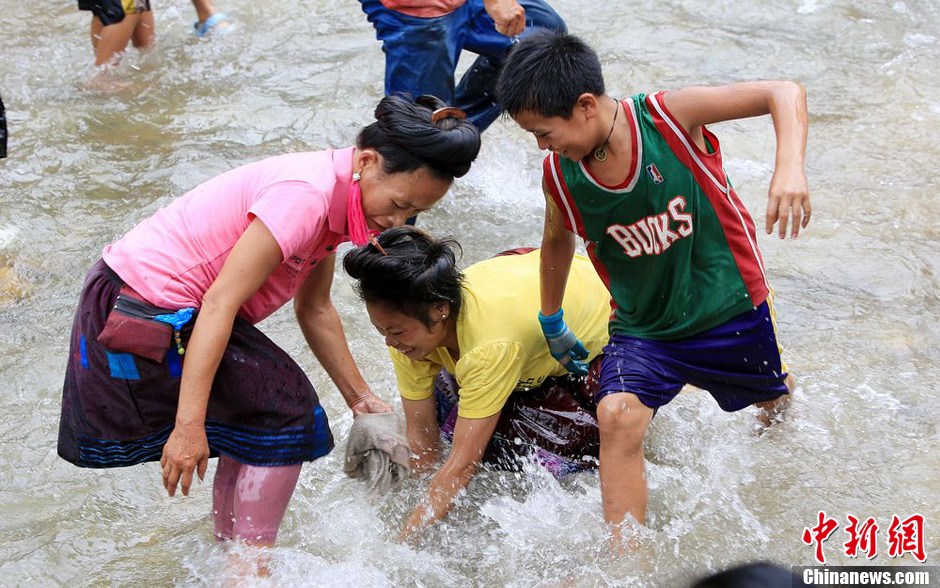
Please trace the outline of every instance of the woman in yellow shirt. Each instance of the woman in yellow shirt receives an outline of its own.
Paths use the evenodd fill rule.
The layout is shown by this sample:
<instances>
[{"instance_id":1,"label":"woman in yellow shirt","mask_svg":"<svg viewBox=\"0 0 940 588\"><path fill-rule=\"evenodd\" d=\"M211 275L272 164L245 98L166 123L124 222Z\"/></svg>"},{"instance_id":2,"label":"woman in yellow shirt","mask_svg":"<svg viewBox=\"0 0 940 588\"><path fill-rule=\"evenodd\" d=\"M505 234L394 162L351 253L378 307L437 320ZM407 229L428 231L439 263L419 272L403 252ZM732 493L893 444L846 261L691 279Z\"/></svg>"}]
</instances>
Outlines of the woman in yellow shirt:
<instances>
[{"instance_id":1,"label":"woman in yellow shirt","mask_svg":"<svg viewBox=\"0 0 940 588\"><path fill-rule=\"evenodd\" d=\"M439 460L441 434L452 433L452 450L431 481L427 499L413 511L402 531L402 538L448 514L456 494L467 485L483 461L511 467L521 453L532 455L557 475L584 468L597 454L598 437L592 399L596 379L586 375L608 340L607 324L611 310L609 293L586 257L575 256L565 291L565 323L582 336L583 354L566 359L565 367L553 357L537 317L539 306L539 250L499 256L477 263L462 272L456 267L456 241L435 238L415 227L405 226L384 231L375 243L350 251L344 258L344 269L354 279L374 326L386 339L394 366L405 415L407 436L413 454L412 467L417 471L427 470ZM456 395L456 410L448 410Z\"/></svg>"}]
</instances>

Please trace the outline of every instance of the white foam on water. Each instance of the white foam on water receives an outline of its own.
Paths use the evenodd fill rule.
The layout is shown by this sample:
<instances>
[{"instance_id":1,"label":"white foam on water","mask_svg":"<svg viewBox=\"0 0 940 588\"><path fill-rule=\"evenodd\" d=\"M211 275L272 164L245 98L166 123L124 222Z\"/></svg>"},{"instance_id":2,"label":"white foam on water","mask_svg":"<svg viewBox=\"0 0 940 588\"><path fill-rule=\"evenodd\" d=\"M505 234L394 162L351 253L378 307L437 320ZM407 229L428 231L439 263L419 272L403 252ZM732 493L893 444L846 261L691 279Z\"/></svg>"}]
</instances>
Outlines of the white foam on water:
<instances>
[{"instance_id":1,"label":"white foam on water","mask_svg":"<svg viewBox=\"0 0 940 588\"><path fill-rule=\"evenodd\" d=\"M261 326L307 370L331 419L338 447L331 455L305 467L271 558L273 575L267 580L225 576L234 547L215 544L211 536L211 475L186 498L166 498L155 464L102 472L76 469L55 456L60 391L68 334L85 271L105 244L170 200L230 167L283 152L349 145L382 94L383 53L358 3L315 0L305 5L303 19L275 4L226 0L223 8L239 21L238 33L204 42L193 38L191 5L157 6L159 45L144 56L131 49L115 75L133 84L129 92L106 94L77 89L83 75L92 71L87 12L0 0L3 40L0 83L10 122L10 157L0 163L0 255L14 251L17 273L32 289L0 312L0 408L7 417L0 445L0 468L13 473L0 497L0 573L25 585L219 586L230 580L262 586L683 586L702 574L742 561L765 558L786 565L812 563L812 549L799 538L821 509L843 522L848 512L886 524L892 516L923 512L929 523L938 519L938 392L937 263L936 161L940 88L936 74L938 17L934 0L875 3L852 0L802 0L790 3L685 0L644 10L631 3L555 0L552 5L601 52L609 89L624 97L635 91L752 79L798 79L808 88L811 126L806 158L815 219L797 241L758 237L777 297L780 337L800 385L784 421L755 437L753 411L724 414L704 391L687 391L657 414L647 437L648 520L636 552L614 556L606 550L598 475L591 471L557 482L540 469L479 473L447 517L407 545L394 541L404 519L425 495L429 477L417 477L378 504L341 472L342 447L351 419L342 399L308 349L288 307ZM541 153L530 136L502 119L487 131L479 161L436 209L419 217L419 226L458 238L465 247L464 266L509 247L538 245L542 226ZM721 141L731 179L760 228L774 153L772 126L766 118L711 126ZM382 343L338 269L333 291L354 354L369 384L397 408L401 406ZM940 546L930 539L927 559L940 559ZM906 563L880 554L876 566ZM835 564L857 563L830 549ZM609 22L631 23L614 31Z\"/></svg>"},{"instance_id":2,"label":"white foam on water","mask_svg":"<svg viewBox=\"0 0 940 588\"><path fill-rule=\"evenodd\" d=\"M12 246L16 241L20 231L13 223L7 223L0 225L0 249L5 249Z\"/></svg>"}]
</instances>

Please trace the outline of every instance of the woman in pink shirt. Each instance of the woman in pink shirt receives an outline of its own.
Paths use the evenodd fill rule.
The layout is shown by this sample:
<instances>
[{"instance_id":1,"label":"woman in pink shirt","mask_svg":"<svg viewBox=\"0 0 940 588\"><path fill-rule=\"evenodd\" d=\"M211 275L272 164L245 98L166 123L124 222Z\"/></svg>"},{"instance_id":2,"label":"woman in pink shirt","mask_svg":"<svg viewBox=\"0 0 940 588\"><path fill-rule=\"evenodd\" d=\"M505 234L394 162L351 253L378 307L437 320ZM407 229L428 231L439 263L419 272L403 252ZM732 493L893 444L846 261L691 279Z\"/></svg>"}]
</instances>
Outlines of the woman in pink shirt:
<instances>
[{"instance_id":1,"label":"woman in pink shirt","mask_svg":"<svg viewBox=\"0 0 940 588\"><path fill-rule=\"evenodd\" d=\"M347 241L365 245L372 233L403 224L408 217L431 207L444 196L455 178L466 174L480 147L479 134L460 112L427 95L414 102L395 97L384 98L375 110L376 121L361 130L355 147L282 155L239 167L205 182L143 222L105 250L87 276L74 323L63 394L58 450L61 457L81 467L107 468L160 460L167 494L188 494L194 473L203 478L209 457L220 456L213 492L214 533L219 540L238 538L255 545L272 545L303 463L327 454L334 447L327 417L309 380L294 360L253 326L292 299L304 337L354 414L389 411L391 407L373 394L354 363L330 295L337 245Z\"/></svg>"}]
</instances>

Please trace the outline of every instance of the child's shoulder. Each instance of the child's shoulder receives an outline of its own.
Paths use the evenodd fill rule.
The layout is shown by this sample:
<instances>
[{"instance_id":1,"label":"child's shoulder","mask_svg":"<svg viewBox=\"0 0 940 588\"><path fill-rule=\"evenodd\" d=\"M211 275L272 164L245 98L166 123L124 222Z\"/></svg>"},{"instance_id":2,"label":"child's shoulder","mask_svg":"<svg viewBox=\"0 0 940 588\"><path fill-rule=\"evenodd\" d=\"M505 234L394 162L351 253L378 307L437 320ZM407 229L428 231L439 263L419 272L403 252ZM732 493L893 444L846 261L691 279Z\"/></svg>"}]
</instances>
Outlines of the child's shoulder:
<instances>
[{"instance_id":1,"label":"child's shoulder","mask_svg":"<svg viewBox=\"0 0 940 588\"><path fill-rule=\"evenodd\" d=\"M622 101L631 103L637 112L651 112L657 110L657 106L665 110L664 96L668 93L664 90L654 90L652 91L635 93L627 97Z\"/></svg>"}]
</instances>

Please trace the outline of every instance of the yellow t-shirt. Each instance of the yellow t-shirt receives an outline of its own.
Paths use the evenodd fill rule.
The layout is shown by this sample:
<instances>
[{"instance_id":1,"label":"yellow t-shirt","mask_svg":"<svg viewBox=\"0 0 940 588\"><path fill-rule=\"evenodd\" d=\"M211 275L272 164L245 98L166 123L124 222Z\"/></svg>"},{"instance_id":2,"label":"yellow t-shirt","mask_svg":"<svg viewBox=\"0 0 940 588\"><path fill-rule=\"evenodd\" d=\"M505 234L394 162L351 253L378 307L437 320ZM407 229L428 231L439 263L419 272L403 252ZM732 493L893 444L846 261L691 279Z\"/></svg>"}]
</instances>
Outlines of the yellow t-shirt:
<instances>
[{"instance_id":1,"label":"yellow t-shirt","mask_svg":"<svg viewBox=\"0 0 940 588\"><path fill-rule=\"evenodd\" d=\"M561 376L569 373L551 356L537 317L540 307L539 250L527 254L496 257L474 264L465 271L464 297L457 324L457 337L461 355L456 362L447 349L441 346L422 360L414 361L390 347L400 393L404 399L421 400L433 395L433 379L442 367L454 375L459 385L458 415L467 418L485 418L500 412L512 391L537 387L549 376ZM611 311L609 293L588 259L575 255L567 283L563 305L565 322L589 351L589 360L598 355L608 340L608 323Z\"/></svg>"}]
</instances>

